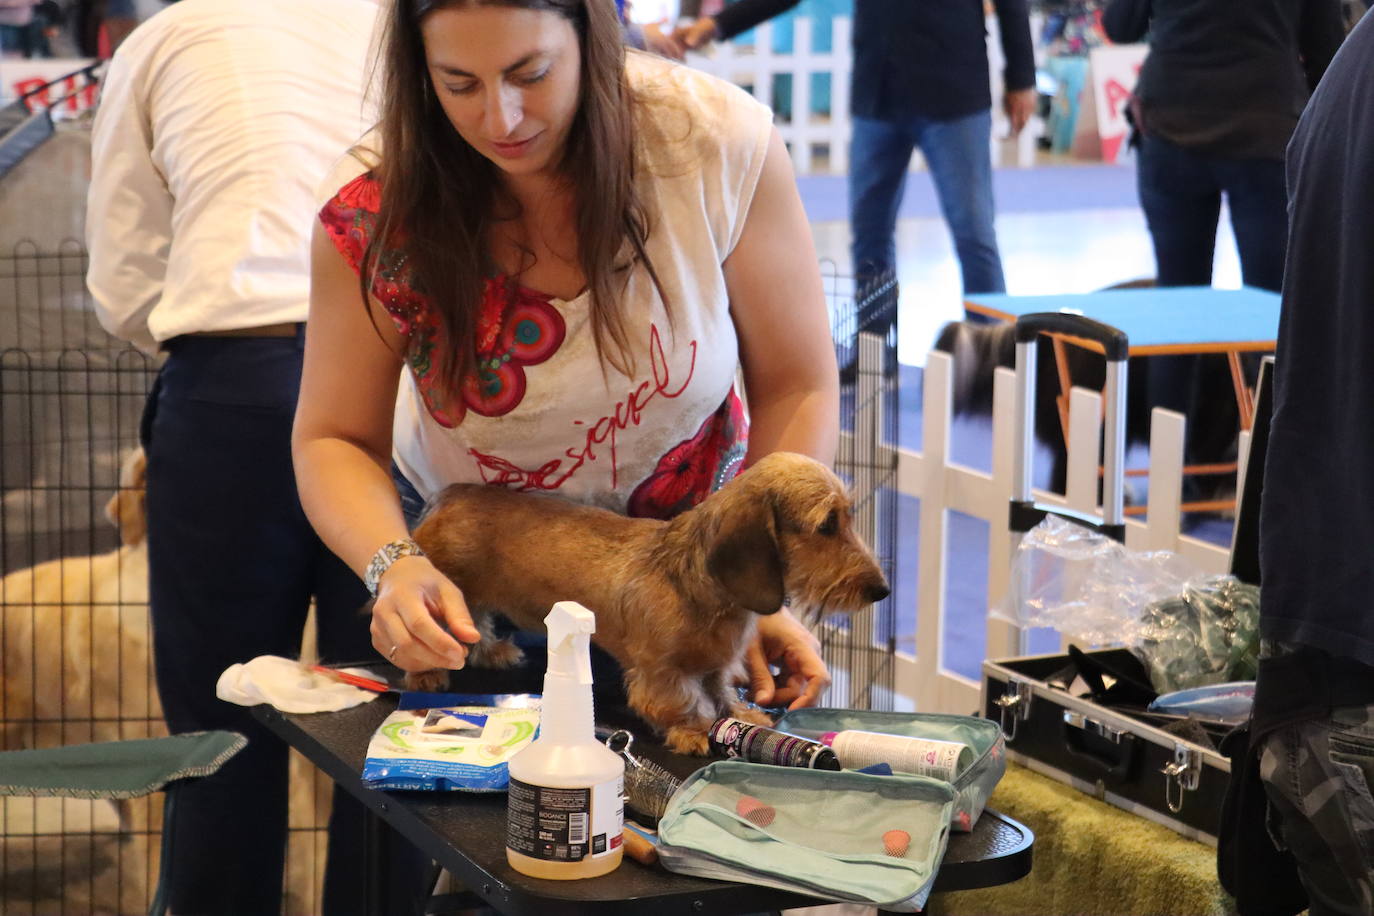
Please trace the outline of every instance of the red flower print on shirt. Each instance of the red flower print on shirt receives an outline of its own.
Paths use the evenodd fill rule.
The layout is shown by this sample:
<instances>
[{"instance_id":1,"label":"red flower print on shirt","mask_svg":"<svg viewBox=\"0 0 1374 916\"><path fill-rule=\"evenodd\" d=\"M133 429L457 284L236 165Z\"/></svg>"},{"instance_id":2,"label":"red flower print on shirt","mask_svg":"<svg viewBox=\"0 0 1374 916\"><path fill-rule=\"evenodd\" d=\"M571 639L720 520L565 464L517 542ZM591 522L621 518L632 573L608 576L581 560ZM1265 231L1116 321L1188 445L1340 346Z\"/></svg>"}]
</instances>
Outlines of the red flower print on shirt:
<instances>
[{"instance_id":1,"label":"red flower print on shirt","mask_svg":"<svg viewBox=\"0 0 1374 916\"><path fill-rule=\"evenodd\" d=\"M551 298L497 278L488 278L478 316L477 336L478 352L475 372L464 379L463 400L465 406L481 416L494 417L508 413L520 403L526 390L525 367L543 363L556 352L566 336L566 327L562 316L550 303Z\"/></svg>"},{"instance_id":2,"label":"red flower print on shirt","mask_svg":"<svg viewBox=\"0 0 1374 916\"><path fill-rule=\"evenodd\" d=\"M487 277L478 310L476 329L476 364L456 396L446 391L437 375L436 348L442 345L439 318L426 297L416 290L410 264L403 249L389 249L379 253L370 290L390 316L398 331L407 339L407 361L429 415L445 429L460 426L468 410L490 418L510 413L522 402L526 389L525 368L549 360L558 350L566 336L566 326L551 297L520 286L505 277ZM364 173L342 187L320 212L321 221L333 243L357 271L374 230L381 203L380 185L371 173Z\"/></svg>"},{"instance_id":3,"label":"red flower print on shirt","mask_svg":"<svg viewBox=\"0 0 1374 916\"><path fill-rule=\"evenodd\" d=\"M336 196L339 204L352 209L361 209L372 214L378 214L381 204L381 195L379 181L369 172L358 176L340 189Z\"/></svg>"},{"instance_id":4,"label":"red flower print on shirt","mask_svg":"<svg viewBox=\"0 0 1374 916\"><path fill-rule=\"evenodd\" d=\"M742 465L747 444L748 426L742 403L732 388L719 409L709 416L694 436L674 447L659 460L654 471L636 487L628 502L627 514L634 517L670 518L696 505L738 473Z\"/></svg>"}]
</instances>

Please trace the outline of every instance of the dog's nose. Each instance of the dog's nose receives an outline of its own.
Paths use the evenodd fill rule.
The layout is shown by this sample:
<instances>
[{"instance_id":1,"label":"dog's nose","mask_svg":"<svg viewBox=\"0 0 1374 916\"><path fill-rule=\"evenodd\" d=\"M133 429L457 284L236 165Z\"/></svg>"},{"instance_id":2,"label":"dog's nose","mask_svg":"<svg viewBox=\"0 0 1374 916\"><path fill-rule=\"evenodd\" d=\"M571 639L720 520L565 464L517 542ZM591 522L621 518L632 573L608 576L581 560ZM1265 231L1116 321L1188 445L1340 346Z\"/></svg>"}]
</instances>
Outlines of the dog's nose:
<instances>
[{"instance_id":1,"label":"dog's nose","mask_svg":"<svg viewBox=\"0 0 1374 916\"><path fill-rule=\"evenodd\" d=\"M868 587L865 594L867 599L870 603L876 603L882 601L890 595L891 590L886 583L875 584Z\"/></svg>"}]
</instances>

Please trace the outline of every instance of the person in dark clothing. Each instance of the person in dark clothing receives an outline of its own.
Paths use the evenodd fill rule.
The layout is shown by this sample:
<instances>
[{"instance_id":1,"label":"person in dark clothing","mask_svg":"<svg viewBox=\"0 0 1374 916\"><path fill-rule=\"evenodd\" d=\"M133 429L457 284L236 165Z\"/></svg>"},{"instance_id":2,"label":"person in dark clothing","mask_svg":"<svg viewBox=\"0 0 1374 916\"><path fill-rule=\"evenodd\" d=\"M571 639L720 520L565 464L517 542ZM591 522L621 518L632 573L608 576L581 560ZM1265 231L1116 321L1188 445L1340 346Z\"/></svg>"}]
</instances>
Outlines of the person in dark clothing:
<instances>
[{"instance_id":1,"label":"person in dark clothing","mask_svg":"<svg viewBox=\"0 0 1374 916\"><path fill-rule=\"evenodd\" d=\"M1374 84L1374 18L1364 18L1335 57L1301 119L1288 150L1289 232L1275 370L1274 406L1260 502L1261 635L1262 647L1250 744L1260 752L1260 771L1280 840L1293 854L1314 915L1374 913L1374 656L1374 488L1374 376L1368 361L1374 346Z\"/></svg>"},{"instance_id":2,"label":"person in dark clothing","mask_svg":"<svg viewBox=\"0 0 1374 916\"><path fill-rule=\"evenodd\" d=\"M1226 198L1245 284L1278 292L1282 280L1287 224L1283 152L1306 102L1344 36L1339 0L1254 0L1243 5L1243 16L1230 0L1111 0L1103 13L1103 27L1112 42L1137 42L1149 35L1150 52L1142 68L1131 108L1138 136L1138 191L1153 243L1160 286L1210 286L1221 201ZM1239 421L1229 394L1232 384L1225 357L1157 357L1150 364L1150 402L1189 415L1187 458L1190 463L1226 461Z\"/></svg>"},{"instance_id":3,"label":"person in dark clothing","mask_svg":"<svg viewBox=\"0 0 1374 916\"><path fill-rule=\"evenodd\" d=\"M850 213L853 263L859 283L895 267L895 226L912 151L919 146L925 157L959 258L965 294L1005 292L1005 281L995 233L991 172L991 94L987 73L986 31L983 0L941 0L935 3L906 0L855 0L851 111L854 120L850 159ZM1004 106L1015 134L1026 124L1036 105L1034 62L1026 0L994 0L1006 62ZM797 5L800 0L741 0L674 33L688 48L731 37Z\"/></svg>"}]
</instances>

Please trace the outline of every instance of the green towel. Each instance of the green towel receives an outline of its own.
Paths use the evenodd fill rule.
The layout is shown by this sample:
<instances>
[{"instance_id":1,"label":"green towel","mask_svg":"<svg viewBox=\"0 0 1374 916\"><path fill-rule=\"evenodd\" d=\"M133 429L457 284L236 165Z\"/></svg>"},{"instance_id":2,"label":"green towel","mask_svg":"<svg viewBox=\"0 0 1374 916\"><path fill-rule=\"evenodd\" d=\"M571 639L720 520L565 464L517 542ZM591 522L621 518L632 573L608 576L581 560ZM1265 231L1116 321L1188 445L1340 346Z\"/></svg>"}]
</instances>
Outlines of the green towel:
<instances>
[{"instance_id":1,"label":"green towel","mask_svg":"<svg viewBox=\"0 0 1374 916\"><path fill-rule=\"evenodd\" d=\"M1035 833L1032 873L1018 882L994 888L932 895L930 910L945 916L1009 914L1035 916L1233 916L1234 904L1218 883L1215 848L1180 836L1167 828L1094 799L1075 789L1017 765L1010 765L988 806L1028 825Z\"/></svg>"},{"instance_id":2,"label":"green towel","mask_svg":"<svg viewBox=\"0 0 1374 916\"><path fill-rule=\"evenodd\" d=\"M178 779L210 775L248 743L244 737L233 732L215 731L182 734L166 737L0 752L0 796L51 796L94 799L99 798L123 799L145 796Z\"/></svg>"}]
</instances>

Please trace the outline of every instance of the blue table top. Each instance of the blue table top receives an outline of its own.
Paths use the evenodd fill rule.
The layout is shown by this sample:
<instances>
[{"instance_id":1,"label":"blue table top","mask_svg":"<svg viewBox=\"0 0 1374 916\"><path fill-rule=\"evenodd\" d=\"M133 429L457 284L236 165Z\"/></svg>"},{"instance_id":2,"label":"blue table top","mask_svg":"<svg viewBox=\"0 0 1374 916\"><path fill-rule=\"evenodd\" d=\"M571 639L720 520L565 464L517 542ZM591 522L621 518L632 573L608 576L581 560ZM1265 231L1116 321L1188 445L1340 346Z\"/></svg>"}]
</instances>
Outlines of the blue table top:
<instances>
[{"instance_id":1,"label":"blue table top","mask_svg":"<svg viewBox=\"0 0 1374 916\"><path fill-rule=\"evenodd\" d=\"M1281 297L1276 293L1248 287L1233 291L1206 287L1161 287L1102 291L1093 293L1028 296L980 294L965 297L975 309L1010 321L1029 313L1074 310L1126 333L1132 353L1272 349L1277 335Z\"/></svg>"}]
</instances>

